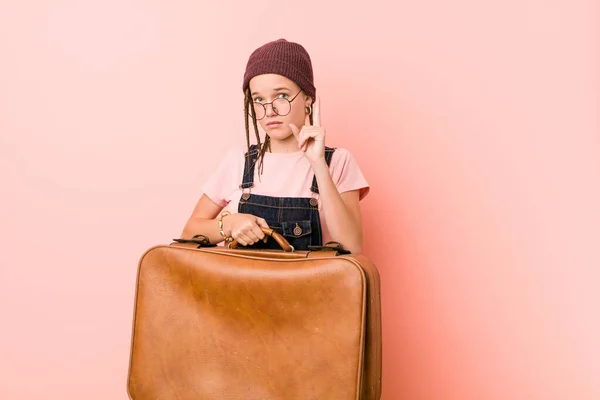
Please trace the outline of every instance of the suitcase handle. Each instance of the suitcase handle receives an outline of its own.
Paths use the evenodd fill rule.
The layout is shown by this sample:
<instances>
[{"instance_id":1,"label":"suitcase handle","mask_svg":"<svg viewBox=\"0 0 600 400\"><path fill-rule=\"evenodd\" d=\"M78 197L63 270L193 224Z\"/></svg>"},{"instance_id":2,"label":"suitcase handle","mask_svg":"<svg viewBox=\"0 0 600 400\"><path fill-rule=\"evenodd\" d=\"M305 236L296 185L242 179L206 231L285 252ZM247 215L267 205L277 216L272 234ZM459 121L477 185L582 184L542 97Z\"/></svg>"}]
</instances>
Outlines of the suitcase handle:
<instances>
[{"instance_id":1,"label":"suitcase handle","mask_svg":"<svg viewBox=\"0 0 600 400\"><path fill-rule=\"evenodd\" d=\"M289 244L289 243L282 235L270 228L261 227L261 229L265 235L272 237L280 246L284 252L294 252L294 247ZM233 249L238 249L238 242L235 240L229 243L228 248Z\"/></svg>"}]
</instances>

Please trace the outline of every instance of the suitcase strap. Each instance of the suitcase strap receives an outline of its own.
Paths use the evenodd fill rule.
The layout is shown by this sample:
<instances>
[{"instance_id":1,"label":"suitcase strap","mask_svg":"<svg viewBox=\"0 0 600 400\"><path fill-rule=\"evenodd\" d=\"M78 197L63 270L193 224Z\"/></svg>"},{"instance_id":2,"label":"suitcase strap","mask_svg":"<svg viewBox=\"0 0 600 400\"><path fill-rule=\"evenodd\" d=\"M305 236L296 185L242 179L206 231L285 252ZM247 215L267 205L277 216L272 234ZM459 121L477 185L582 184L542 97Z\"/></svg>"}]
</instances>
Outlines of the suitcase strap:
<instances>
[{"instance_id":1,"label":"suitcase strap","mask_svg":"<svg viewBox=\"0 0 600 400\"><path fill-rule=\"evenodd\" d=\"M308 247L309 251L313 252L326 251L334 251L336 252L335 256L347 254L351 254L350 251L345 249L341 243L333 241L330 241L321 246L315 245L309 245Z\"/></svg>"},{"instance_id":2,"label":"suitcase strap","mask_svg":"<svg viewBox=\"0 0 600 400\"><path fill-rule=\"evenodd\" d=\"M185 239L181 238L175 239L172 240L178 243L189 244L198 244L197 248L208 247L216 247L216 244L212 244L206 236L200 234L192 236L192 239Z\"/></svg>"}]
</instances>

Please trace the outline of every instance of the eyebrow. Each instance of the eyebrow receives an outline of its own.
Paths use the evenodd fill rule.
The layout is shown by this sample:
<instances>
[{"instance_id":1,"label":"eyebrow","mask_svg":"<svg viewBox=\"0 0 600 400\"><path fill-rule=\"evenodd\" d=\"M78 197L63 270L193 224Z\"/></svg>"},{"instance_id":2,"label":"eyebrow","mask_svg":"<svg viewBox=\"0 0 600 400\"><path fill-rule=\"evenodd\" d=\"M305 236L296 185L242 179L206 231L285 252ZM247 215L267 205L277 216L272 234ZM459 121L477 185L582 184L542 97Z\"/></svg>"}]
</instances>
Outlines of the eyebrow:
<instances>
[{"instance_id":1,"label":"eyebrow","mask_svg":"<svg viewBox=\"0 0 600 400\"><path fill-rule=\"evenodd\" d=\"M290 92L290 89L285 87L278 87L273 89L274 92L286 91ZM253 96L261 93L257 92L252 92L251 95Z\"/></svg>"}]
</instances>

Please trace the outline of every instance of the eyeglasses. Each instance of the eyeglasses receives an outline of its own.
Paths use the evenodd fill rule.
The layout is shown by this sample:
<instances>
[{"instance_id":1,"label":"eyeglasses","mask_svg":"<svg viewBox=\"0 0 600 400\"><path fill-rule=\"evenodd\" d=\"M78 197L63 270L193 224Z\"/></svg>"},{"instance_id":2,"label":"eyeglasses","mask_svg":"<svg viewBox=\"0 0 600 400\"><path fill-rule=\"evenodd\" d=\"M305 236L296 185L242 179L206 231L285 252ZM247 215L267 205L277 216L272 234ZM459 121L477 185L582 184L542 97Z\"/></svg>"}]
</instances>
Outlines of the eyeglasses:
<instances>
[{"instance_id":1,"label":"eyeglasses","mask_svg":"<svg viewBox=\"0 0 600 400\"><path fill-rule=\"evenodd\" d=\"M291 99L283 98L278 98L273 101L269 103L263 103L253 102L254 112L256 120L262 120L266 115L267 110L266 106L270 104L273 110L276 114L280 116L284 116L288 115L291 111L291 103L300 93L302 90Z\"/></svg>"}]
</instances>

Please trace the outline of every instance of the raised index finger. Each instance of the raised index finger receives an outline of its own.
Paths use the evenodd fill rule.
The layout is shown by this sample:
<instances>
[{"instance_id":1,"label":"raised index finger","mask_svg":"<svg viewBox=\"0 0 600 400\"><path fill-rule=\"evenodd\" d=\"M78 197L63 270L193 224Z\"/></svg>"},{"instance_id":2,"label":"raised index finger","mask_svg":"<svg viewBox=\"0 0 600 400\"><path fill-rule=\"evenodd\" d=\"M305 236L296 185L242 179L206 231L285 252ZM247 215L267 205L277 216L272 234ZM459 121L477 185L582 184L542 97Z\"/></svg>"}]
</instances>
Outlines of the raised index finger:
<instances>
[{"instance_id":1,"label":"raised index finger","mask_svg":"<svg viewBox=\"0 0 600 400\"><path fill-rule=\"evenodd\" d=\"M313 126L320 127L321 127L320 108L320 97L318 97L313 105Z\"/></svg>"}]
</instances>

